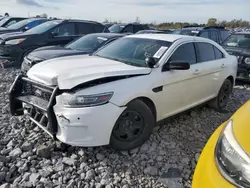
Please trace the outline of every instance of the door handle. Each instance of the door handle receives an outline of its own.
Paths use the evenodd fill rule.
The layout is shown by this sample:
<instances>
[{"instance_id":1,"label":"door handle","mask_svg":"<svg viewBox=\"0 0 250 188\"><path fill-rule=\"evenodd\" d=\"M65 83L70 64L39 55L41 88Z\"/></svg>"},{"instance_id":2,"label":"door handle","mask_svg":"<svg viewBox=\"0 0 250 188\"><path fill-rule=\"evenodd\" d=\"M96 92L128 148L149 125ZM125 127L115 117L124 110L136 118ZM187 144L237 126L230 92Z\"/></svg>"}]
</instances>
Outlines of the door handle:
<instances>
[{"instance_id":1,"label":"door handle","mask_svg":"<svg viewBox=\"0 0 250 188\"><path fill-rule=\"evenodd\" d=\"M197 69L196 68L193 74L194 75L199 75L200 73L201 72Z\"/></svg>"},{"instance_id":2,"label":"door handle","mask_svg":"<svg viewBox=\"0 0 250 188\"><path fill-rule=\"evenodd\" d=\"M222 63L221 68L225 68L226 66L227 65L223 64Z\"/></svg>"}]
</instances>

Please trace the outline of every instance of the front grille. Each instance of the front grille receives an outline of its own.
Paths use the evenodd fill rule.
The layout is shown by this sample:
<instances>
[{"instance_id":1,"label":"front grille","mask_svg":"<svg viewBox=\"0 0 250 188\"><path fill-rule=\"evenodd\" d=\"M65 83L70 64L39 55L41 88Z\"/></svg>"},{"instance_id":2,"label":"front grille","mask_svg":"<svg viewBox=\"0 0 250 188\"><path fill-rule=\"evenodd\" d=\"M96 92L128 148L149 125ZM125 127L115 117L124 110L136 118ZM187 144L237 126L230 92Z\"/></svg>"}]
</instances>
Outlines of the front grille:
<instances>
[{"instance_id":1,"label":"front grille","mask_svg":"<svg viewBox=\"0 0 250 188\"><path fill-rule=\"evenodd\" d=\"M31 121L36 124L54 138L57 131L57 121L53 109L54 104L55 105L56 101L55 99L58 91L58 87L53 87L42 84L29 79L23 75L19 75L15 80L10 90L10 106L12 115L20 115L24 114L25 108L27 111Z\"/></svg>"},{"instance_id":2,"label":"front grille","mask_svg":"<svg viewBox=\"0 0 250 188\"><path fill-rule=\"evenodd\" d=\"M50 99L52 94L52 91L48 89L45 89L36 85L32 85L34 84L28 82L24 82L23 85L23 93L26 95L30 95L38 97L49 102Z\"/></svg>"}]
</instances>

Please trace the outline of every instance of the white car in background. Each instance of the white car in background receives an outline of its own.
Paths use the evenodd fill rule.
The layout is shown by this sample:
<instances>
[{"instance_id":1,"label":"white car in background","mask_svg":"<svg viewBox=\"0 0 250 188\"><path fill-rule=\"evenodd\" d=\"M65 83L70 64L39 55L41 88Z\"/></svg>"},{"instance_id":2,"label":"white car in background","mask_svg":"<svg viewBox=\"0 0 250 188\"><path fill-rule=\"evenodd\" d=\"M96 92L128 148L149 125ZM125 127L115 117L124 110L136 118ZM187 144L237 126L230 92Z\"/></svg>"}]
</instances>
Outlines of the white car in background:
<instances>
[{"instance_id":1,"label":"white car in background","mask_svg":"<svg viewBox=\"0 0 250 188\"><path fill-rule=\"evenodd\" d=\"M156 122L206 102L218 110L222 110L227 104L235 82L237 66L237 58L230 55L218 44L208 39L188 36L159 34L141 34L128 36L117 40L91 55L72 56L49 60L32 67L26 76L21 75L17 77L10 90L10 106L12 115L22 115L26 108L31 120L39 126L51 136L67 144L77 146L94 146L109 145L120 150L129 150L139 146L149 139Z\"/></svg>"}]
</instances>

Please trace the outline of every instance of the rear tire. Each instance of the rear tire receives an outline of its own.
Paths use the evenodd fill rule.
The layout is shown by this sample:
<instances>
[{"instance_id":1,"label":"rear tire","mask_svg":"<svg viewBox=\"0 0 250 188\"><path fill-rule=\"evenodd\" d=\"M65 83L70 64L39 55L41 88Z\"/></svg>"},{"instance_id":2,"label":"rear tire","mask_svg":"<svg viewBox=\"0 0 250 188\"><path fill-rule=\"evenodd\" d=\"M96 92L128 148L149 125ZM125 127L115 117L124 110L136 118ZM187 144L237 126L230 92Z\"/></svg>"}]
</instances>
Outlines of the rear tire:
<instances>
[{"instance_id":1,"label":"rear tire","mask_svg":"<svg viewBox=\"0 0 250 188\"><path fill-rule=\"evenodd\" d=\"M127 105L127 107L120 116L116 122L112 132L110 143L111 147L112 147L119 150L130 150L138 147L148 140L153 130L153 128L155 124L155 119L153 114L151 110L145 103L140 100L134 100Z\"/></svg>"},{"instance_id":2,"label":"rear tire","mask_svg":"<svg viewBox=\"0 0 250 188\"><path fill-rule=\"evenodd\" d=\"M222 112L227 105L229 99L232 92L232 86L233 88L232 82L228 79L226 80L225 80L221 87L217 97L210 101L209 104L210 107L220 112Z\"/></svg>"}]
</instances>

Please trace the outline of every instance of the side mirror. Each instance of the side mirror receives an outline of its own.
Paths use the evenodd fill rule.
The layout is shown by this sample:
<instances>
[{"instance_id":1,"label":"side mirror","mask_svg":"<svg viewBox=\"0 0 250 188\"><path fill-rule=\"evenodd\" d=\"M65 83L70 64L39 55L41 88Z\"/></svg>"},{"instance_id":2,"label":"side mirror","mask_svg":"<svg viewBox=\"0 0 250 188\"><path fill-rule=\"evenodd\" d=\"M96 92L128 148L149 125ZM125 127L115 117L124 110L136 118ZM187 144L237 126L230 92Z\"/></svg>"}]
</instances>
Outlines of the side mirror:
<instances>
[{"instance_id":1,"label":"side mirror","mask_svg":"<svg viewBox=\"0 0 250 188\"><path fill-rule=\"evenodd\" d=\"M24 32L30 29L30 28L26 26L26 28L25 26L22 30L21 28L21 31Z\"/></svg>"},{"instance_id":2,"label":"side mirror","mask_svg":"<svg viewBox=\"0 0 250 188\"><path fill-rule=\"evenodd\" d=\"M178 61L172 61L170 62L165 64L163 68L163 70L166 70L164 71L169 70L189 70L190 68L190 64L188 62Z\"/></svg>"},{"instance_id":3,"label":"side mirror","mask_svg":"<svg viewBox=\"0 0 250 188\"><path fill-rule=\"evenodd\" d=\"M154 68L154 67L156 64L156 62L154 58L152 57L147 57L145 61L146 61L146 65L147 64L149 68Z\"/></svg>"}]
</instances>

